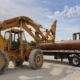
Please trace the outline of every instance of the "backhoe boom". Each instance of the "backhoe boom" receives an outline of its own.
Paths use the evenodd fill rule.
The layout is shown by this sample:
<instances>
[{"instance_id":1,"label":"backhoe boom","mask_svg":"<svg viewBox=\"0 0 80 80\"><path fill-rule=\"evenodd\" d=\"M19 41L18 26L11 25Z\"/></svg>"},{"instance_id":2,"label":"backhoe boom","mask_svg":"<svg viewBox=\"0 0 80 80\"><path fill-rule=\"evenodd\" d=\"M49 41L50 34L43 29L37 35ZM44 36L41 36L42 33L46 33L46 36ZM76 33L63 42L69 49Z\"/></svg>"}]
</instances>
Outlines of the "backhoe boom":
<instances>
[{"instance_id":1,"label":"backhoe boom","mask_svg":"<svg viewBox=\"0 0 80 80\"><path fill-rule=\"evenodd\" d=\"M31 19L28 17L22 16L18 16L20 17L16 17L8 20L4 20L3 22L0 22L0 30L5 30L11 28L16 27L20 28L21 26L20 25L20 21L22 21L22 27L25 31L26 29L26 33L27 32L34 38L37 43L42 42L54 42L55 38L56 24L56 20L51 27L51 29L46 31L46 35L44 35L42 31L39 29L43 27L41 25L36 23ZM31 30L31 29L26 25L29 25L35 29L35 35ZM50 36L50 31L52 33Z\"/></svg>"}]
</instances>

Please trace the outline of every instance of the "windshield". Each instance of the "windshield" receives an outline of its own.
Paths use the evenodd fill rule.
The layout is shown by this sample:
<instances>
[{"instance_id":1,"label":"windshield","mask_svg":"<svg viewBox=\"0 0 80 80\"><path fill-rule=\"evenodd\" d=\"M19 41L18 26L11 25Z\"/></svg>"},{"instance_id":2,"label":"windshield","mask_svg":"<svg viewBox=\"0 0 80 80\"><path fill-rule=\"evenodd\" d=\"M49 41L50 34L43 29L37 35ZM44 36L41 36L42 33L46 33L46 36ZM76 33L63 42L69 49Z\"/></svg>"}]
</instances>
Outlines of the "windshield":
<instances>
[{"instance_id":1,"label":"windshield","mask_svg":"<svg viewBox=\"0 0 80 80\"><path fill-rule=\"evenodd\" d=\"M12 33L12 41L17 42L19 39L19 35L20 37L19 33Z\"/></svg>"}]
</instances>

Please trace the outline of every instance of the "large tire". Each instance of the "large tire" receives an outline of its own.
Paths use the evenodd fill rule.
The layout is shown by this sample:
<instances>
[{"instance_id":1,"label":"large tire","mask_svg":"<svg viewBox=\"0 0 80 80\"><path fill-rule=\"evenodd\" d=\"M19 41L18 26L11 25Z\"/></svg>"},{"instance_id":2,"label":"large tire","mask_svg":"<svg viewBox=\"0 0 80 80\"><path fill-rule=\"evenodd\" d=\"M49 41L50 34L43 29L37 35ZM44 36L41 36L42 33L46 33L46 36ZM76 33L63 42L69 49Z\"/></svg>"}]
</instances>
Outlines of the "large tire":
<instances>
[{"instance_id":1,"label":"large tire","mask_svg":"<svg viewBox=\"0 0 80 80\"><path fill-rule=\"evenodd\" d=\"M2 50L0 50L0 74L2 74L7 68L9 64L9 58L7 54Z\"/></svg>"},{"instance_id":2,"label":"large tire","mask_svg":"<svg viewBox=\"0 0 80 80\"><path fill-rule=\"evenodd\" d=\"M41 50L35 49L33 50L32 50L29 56L29 63L31 67L31 68L36 69L40 69L42 67L43 63L43 52L42 54Z\"/></svg>"},{"instance_id":3,"label":"large tire","mask_svg":"<svg viewBox=\"0 0 80 80\"><path fill-rule=\"evenodd\" d=\"M23 64L23 60L18 60L20 61L15 60L11 62L16 66L21 66Z\"/></svg>"},{"instance_id":4,"label":"large tire","mask_svg":"<svg viewBox=\"0 0 80 80\"><path fill-rule=\"evenodd\" d=\"M73 56L71 60L72 65L75 66L79 66L80 64L80 57L78 56Z\"/></svg>"}]
</instances>

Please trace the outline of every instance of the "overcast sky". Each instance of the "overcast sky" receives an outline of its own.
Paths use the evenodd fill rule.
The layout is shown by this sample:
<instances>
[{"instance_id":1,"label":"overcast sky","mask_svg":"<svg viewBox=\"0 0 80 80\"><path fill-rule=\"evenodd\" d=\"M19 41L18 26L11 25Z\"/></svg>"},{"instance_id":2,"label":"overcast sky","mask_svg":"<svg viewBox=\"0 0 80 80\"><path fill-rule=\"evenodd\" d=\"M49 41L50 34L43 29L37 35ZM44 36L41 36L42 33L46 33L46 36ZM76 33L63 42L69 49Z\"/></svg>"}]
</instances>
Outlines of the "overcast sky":
<instances>
[{"instance_id":1,"label":"overcast sky","mask_svg":"<svg viewBox=\"0 0 80 80\"><path fill-rule=\"evenodd\" d=\"M36 23L40 24L45 28L50 29L51 26L53 21L56 20L57 20L56 38L56 40L65 40L72 39L72 33L76 32L80 32L80 0L0 0L0 21L1 21L12 18L18 16L27 16L34 20ZM34 39L32 38L28 35L26 33L26 39L29 41Z\"/></svg>"}]
</instances>

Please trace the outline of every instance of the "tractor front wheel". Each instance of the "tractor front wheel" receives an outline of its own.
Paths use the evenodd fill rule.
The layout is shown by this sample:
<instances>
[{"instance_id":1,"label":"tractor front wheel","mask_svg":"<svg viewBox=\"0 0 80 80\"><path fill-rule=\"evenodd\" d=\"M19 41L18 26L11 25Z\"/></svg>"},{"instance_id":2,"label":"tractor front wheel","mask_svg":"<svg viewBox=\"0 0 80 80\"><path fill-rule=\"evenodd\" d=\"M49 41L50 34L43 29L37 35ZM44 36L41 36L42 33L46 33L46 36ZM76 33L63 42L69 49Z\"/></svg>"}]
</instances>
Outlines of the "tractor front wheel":
<instances>
[{"instance_id":1,"label":"tractor front wheel","mask_svg":"<svg viewBox=\"0 0 80 80\"><path fill-rule=\"evenodd\" d=\"M9 64L9 58L7 54L2 50L0 50L0 74L2 74L7 68Z\"/></svg>"},{"instance_id":2,"label":"tractor front wheel","mask_svg":"<svg viewBox=\"0 0 80 80\"><path fill-rule=\"evenodd\" d=\"M31 68L36 69L38 69L42 67L43 63L43 52L42 54L41 50L37 49L33 49L35 50L32 50L29 56L29 63L31 67Z\"/></svg>"}]
</instances>

